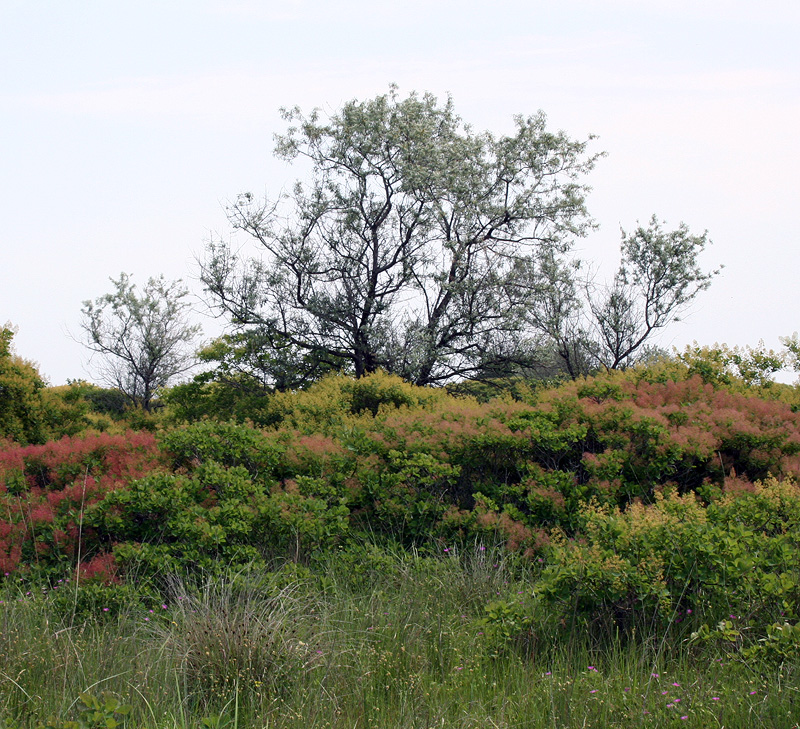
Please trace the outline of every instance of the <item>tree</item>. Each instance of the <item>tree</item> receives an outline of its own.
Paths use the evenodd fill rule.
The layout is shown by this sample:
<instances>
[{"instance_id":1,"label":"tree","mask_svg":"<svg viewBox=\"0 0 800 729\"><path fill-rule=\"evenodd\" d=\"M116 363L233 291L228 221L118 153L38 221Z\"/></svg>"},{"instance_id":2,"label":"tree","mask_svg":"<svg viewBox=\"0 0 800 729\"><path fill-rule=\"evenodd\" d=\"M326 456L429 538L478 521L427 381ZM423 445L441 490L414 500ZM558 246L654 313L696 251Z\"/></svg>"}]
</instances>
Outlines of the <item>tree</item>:
<instances>
[{"instance_id":1,"label":"tree","mask_svg":"<svg viewBox=\"0 0 800 729\"><path fill-rule=\"evenodd\" d=\"M163 277L150 278L140 294L128 275L122 273L118 280L110 279L116 290L93 301L85 301L82 310L83 318L81 326L85 333L85 346L102 356L98 371L105 383L122 391L133 404L149 412L154 396L173 378L191 368L195 362L190 348L201 328L188 322L187 313L190 306L186 300L188 293L180 281L166 282Z\"/></svg>"},{"instance_id":2,"label":"tree","mask_svg":"<svg viewBox=\"0 0 800 729\"><path fill-rule=\"evenodd\" d=\"M304 382L313 370L342 369L359 376L381 368L417 384L437 384L528 359L538 340L527 331L531 294L521 278L550 257L568 252L573 240L592 226L583 202L587 189L578 179L592 168L598 156L587 154L587 144L547 130L544 114L515 118L515 132L503 136L473 132L455 113L450 98L442 105L431 94L400 99L395 90L365 102L351 101L323 122L317 109L306 118L297 108L282 113L290 128L277 139L276 154L287 161L305 157L312 169L312 181L275 201L258 201L249 193L240 196L228 211L234 229L247 233L260 245L261 259L242 260L228 241L211 240L200 274L214 304L229 317L237 333L257 339L281 367L284 381ZM285 364L291 363L292 377L286 378Z\"/></svg>"},{"instance_id":3,"label":"tree","mask_svg":"<svg viewBox=\"0 0 800 729\"><path fill-rule=\"evenodd\" d=\"M601 363L612 370L629 364L654 331L676 321L700 292L706 290L719 269L708 272L702 270L697 259L708 243L706 231L701 236L691 235L687 226L682 223L674 231L664 231L654 215L648 227L639 227L629 236L622 230L622 261L614 280L599 300L590 300L591 311L601 346Z\"/></svg>"},{"instance_id":4,"label":"tree","mask_svg":"<svg viewBox=\"0 0 800 729\"><path fill-rule=\"evenodd\" d=\"M533 326L549 335L567 373L573 378L600 368L624 370L648 352L648 343L654 332L679 319L698 294L708 288L719 270L704 271L697 260L708 243L707 233L693 236L682 222L676 230L665 230L654 215L646 228L639 226L631 235L622 230L620 266L611 283L599 286L586 275L584 285L579 285L569 263L554 257L528 278L533 303L528 316Z\"/></svg>"},{"instance_id":5,"label":"tree","mask_svg":"<svg viewBox=\"0 0 800 729\"><path fill-rule=\"evenodd\" d=\"M0 327L0 439L7 437L23 443L42 442L45 430L44 425L42 398L46 384L34 365L13 354L12 343L15 331L9 323Z\"/></svg>"},{"instance_id":6,"label":"tree","mask_svg":"<svg viewBox=\"0 0 800 729\"><path fill-rule=\"evenodd\" d=\"M729 347L725 344L716 343L712 346L687 345L683 352L676 352L675 359L686 366L688 375L699 375L707 384L733 386L737 380L747 389L756 388L767 389L774 385L773 375L783 369L787 364L787 352L777 352L767 349L762 339L756 347ZM781 338L782 342L788 346L787 338Z\"/></svg>"}]
</instances>

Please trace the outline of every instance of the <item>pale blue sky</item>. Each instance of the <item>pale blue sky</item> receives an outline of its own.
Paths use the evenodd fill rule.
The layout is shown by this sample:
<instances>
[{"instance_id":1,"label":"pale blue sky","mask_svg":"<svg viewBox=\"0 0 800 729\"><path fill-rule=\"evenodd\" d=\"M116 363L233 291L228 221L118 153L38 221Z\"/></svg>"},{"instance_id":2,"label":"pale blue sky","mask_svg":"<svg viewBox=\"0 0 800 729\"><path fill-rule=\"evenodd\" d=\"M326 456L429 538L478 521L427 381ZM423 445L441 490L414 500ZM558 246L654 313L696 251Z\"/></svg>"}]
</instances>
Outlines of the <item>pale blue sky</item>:
<instances>
[{"instance_id":1,"label":"pale blue sky","mask_svg":"<svg viewBox=\"0 0 800 729\"><path fill-rule=\"evenodd\" d=\"M54 384L90 375L85 350L67 335L78 334L81 302L109 291L109 277L129 271L139 283L160 272L197 288L195 261L211 231L225 233L224 203L243 190L274 195L292 182L298 172L271 157L272 135L284 129L276 110L282 106L337 108L345 99L373 97L395 82L401 90L452 94L457 111L477 129L508 130L513 114L546 111L552 125L578 138L598 134L594 149L608 152L588 181L595 187L588 204L601 229L578 244L583 256L612 269L620 231L655 213L673 227L683 220L697 233L707 228L714 243L705 258L709 268L723 262L727 268L685 320L664 332L660 344L682 346L687 342L778 345L778 337L800 329L800 240L796 221L800 200L800 4L793 0L759 2L656 0L441 2L220 1L110 3L106 0L68 3L0 0L0 319L17 325L17 353L36 361ZM218 327L198 317L208 332Z\"/></svg>"}]
</instances>

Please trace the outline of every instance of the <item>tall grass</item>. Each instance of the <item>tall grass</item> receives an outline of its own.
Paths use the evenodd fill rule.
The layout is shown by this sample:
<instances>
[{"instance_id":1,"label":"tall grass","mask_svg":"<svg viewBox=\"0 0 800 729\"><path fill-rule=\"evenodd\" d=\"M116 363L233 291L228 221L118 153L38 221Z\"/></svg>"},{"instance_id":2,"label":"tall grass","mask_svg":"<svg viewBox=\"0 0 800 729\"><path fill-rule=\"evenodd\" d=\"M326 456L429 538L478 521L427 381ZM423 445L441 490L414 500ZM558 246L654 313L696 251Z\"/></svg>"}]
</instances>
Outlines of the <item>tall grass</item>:
<instances>
[{"instance_id":1,"label":"tall grass","mask_svg":"<svg viewBox=\"0 0 800 729\"><path fill-rule=\"evenodd\" d=\"M132 707L124 726L174 729L203 726L360 729L392 727L522 727L539 728L668 726L787 729L797 726L800 709L797 665L756 665L675 639L656 635L595 636L575 634L539 612L530 590L531 580L499 552L478 547L466 554L433 556L365 550L331 555L308 572L294 567L272 573L239 573L197 584L174 578L157 598L144 591L104 611L102 600L73 615L71 596L48 592L3 595L0 616L0 726L32 727L50 717L75 718L80 693L110 691ZM511 640L484 621L487 605L500 598L510 603L518 599L534 611L521 639Z\"/></svg>"}]
</instances>

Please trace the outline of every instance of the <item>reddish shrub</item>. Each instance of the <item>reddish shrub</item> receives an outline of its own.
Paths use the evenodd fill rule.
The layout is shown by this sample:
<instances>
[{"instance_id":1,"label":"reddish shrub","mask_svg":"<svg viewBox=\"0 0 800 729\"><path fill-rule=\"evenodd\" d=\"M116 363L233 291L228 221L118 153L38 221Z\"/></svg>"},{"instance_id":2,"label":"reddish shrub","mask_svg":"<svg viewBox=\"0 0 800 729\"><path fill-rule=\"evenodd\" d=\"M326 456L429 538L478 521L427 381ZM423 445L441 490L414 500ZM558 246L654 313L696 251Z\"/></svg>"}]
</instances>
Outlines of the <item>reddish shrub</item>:
<instances>
[{"instance_id":1,"label":"reddish shrub","mask_svg":"<svg viewBox=\"0 0 800 729\"><path fill-rule=\"evenodd\" d=\"M78 578L79 582L91 581L100 583L106 585L115 584L119 584L120 581L117 575L117 567L113 553L105 553L94 556L90 561L81 563L78 570Z\"/></svg>"}]
</instances>

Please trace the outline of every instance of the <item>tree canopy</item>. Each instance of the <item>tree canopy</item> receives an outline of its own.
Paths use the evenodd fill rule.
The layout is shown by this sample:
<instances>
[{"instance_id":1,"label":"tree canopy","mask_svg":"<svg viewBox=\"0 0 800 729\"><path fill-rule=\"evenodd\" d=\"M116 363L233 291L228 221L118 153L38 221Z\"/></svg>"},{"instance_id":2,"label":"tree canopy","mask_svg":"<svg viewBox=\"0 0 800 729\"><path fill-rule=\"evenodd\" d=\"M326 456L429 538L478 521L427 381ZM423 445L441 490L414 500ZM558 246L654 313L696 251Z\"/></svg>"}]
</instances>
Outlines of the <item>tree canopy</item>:
<instances>
[{"instance_id":1,"label":"tree canopy","mask_svg":"<svg viewBox=\"0 0 800 729\"><path fill-rule=\"evenodd\" d=\"M12 342L15 332L9 323L0 327L0 438L8 438L22 442L37 442L42 440L45 433L42 400L45 382L34 365L16 355L12 350Z\"/></svg>"},{"instance_id":2,"label":"tree canopy","mask_svg":"<svg viewBox=\"0 0 800 729\"><path fill-rule=\"evenodd\" d=\"M238 239L211 239L201 266L201 278L214 306L231 320L232 329L220 359L222 371L231 371L231 356L260 382L283 388L305 385L331 369L361 376L382 368L420 386L550 366L575 376L601 366L614 369L632 364L653 332L671 322L713 278L697 264L707 236L692 236L685 225L666 232L656 218L622 240L622 264L611 285L589 286L580 263L572 255L574 242L594 226L584 203L588 189L583 180L601 154L588 151L591 138L580 142L548 129L544 113L514 119L514 132L504 135L473 131L455 112L451 98L442 103L429 93L400 98L395 88L368 101L351 101L325 119L317 109L306 115L296 108L282 111L289 129L276 137L276 155L288 161L305 160L311 171L310 179L277 198L260 200L245 192L227 210L232 227L257 243L257 256L242 255Z\"/></svg>"},{"instance_id":3,"label":"tree canopy","mask_svg":"<svg viewBox=\"0 0 800 729\"><path fill-rule=\"evenodd\" d=\"M557 353L568 373L573 377L598 369L620 369L635 363L647 350L646 344L656 331L677 320L700 292L707 289L720 270L704 271L697 258L709 243L707 233L692 235L685 223L668 232L654 215L646 227L640 225L630 234L621 230L620 265L611 282L602 285L591 279L581 281L576 278L575 267L553 258L540 267L535 296L536 303L528 313L532 326L550 336Z\"/></svg>"},{"instance_id":4,"label":"tree canopy","mask_svg":"<svg viewBox=\"0 0 800 729\"><path fill-rule=\"evenodd\" d=\"M381 368L419 384L434 384L473 374L488 365L514 361L526 355L525 315L531 296L519 277L528 273L521 260L535 267L547 255L564 253L592 225L584 204L587 188L580 180L593 166L598 155L587 152L588 144L547 129L544 114L516 118L513 134L476 133L461 121L449 99L442 104L430 94L400 99L395 91L364 102L352 101L324 121L317 110L306 116L297 109L283 110L290 129L277 139L277 155L285 160L308 159L313 178L277 200L257 200L250 194L241 195L228 211L233 227L254 237L262 257L243 260L227 241L211 241L201 276L216 305L231 317L233 325L259 338L278 360L291 363L298 384L323 368L343 369L359 376Z\"/></svg>"}]
</instances>

